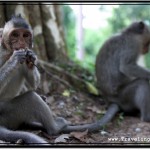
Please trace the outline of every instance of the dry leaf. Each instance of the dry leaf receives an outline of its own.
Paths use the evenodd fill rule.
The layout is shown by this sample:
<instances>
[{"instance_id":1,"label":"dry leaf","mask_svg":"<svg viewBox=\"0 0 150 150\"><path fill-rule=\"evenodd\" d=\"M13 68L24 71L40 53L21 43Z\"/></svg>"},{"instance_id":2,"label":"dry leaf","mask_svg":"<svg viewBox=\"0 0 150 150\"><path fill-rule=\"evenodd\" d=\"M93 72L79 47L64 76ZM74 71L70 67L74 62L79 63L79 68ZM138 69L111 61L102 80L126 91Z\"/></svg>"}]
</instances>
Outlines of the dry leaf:
<instances>
[{"instance_id":1,"label":"dry leaf","mask_svg":"<svg viewBox=\"0 0 150 150\"><path fill-rule=\"evenodd\" d=\"M88 130L87 130L83 132L71 132L70 135L75 138L83 142L86 142L86 139L85 139L88 133Z\"/></svg>"},{"instance_id":2,"label":"dry leaf","mask_svg":"<svg viewBox=\"0 0 150 150\"><path fill-rule=\"evenodd\" d=\"M68 97L70 96L70 91L69 90L65 90L62 95Z\"/></svg>"},{"instance_id":3,"label":"dry leaf","mask_svg":"<svg viewBox=\"0 0 150 150\"><path fill-rule=\"evenodd\" d=\"M93 112L100 114L105 114L106 111L102 111L98 108L95 106L88 106L87 109L92 111Z\"/></svg>"},{"instance_id":4,"label":"dry leaf","mask_svg":"<svg viewBox=\"0 0 150 150\"><path fill-rule=\"evenodd\" d=\"M54 143L66 143L70 136L70 134L63 134L61 135L55 139Z\"/></svg>"}]
</instances>

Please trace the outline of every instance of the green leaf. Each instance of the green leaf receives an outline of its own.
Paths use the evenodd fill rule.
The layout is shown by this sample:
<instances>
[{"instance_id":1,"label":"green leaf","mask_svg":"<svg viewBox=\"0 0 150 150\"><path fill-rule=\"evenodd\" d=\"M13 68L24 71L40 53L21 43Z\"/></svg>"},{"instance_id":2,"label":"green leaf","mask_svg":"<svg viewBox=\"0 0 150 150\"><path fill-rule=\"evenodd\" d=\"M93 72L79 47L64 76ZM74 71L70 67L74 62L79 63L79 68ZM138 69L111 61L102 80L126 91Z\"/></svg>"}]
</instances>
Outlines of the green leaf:
<instances>
[{"instance_id":1,"label":"green leaf","mask_svg":"<svg viewBox=\"0 0 150 150\"><path fill-rule=\"evenodd\" d=\"M69 90L65 90L62 94L64 96L69 97L70 95L70 91Z\"/></svg>"},{"instance_id":2,"label":"green leaf","mask_svg":"<svg viewBox=\"0 0 150 150\"><path fill-rule=\"evenodd\" d=\"M90 93L95 95L99 95L99 93L96 87L90 83L88 82L86 82L86 84L87 88Z\"/></svg>"}]
</instances>

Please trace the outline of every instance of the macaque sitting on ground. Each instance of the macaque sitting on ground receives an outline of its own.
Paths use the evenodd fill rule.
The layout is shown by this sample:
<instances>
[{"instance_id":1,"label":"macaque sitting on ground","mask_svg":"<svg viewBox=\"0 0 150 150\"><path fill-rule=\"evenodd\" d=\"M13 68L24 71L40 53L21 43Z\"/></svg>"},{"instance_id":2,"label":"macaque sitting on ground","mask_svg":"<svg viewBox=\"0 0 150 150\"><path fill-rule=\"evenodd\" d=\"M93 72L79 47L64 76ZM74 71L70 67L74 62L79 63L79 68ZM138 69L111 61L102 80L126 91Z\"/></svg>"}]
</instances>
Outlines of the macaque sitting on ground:
<instances>
[{"instance_id":1,"label":"macaque sitting on ground","mask_svg":"<svg viewBox=\"0 0 150 150\"><path fill-rule=\"evenodd\" d=\"M111 37L104 43L99 52L96 59L96 72L97 82L99 89L103 94L103 98L107 101L109 106L107 111L105 115L98 121L94 123L76 126L66 126L68 129L68 131L74 130L75 131L83 131L87 129L91 132L100 130L103 126L107 124L116 114L120 110L132 114L136 111L141 113L141 120L150 122L150 82L149 84L150 76L150 71L142 67L137 64L138 58L142 55L147 53L149 49L150 39L150 29L144 22L140 21L139 22L135 22L130 25L119 34L115 35Z\"/></svg>"},{"instance_id":2,"label":"macaque sitting on ground","mask_svg":"<svg viewBox=\"0 0 150 150\"><path fill-rule=\"evenodd\" d=\"M67 124L64 118L59 117L54 119L51 111L48 106L36 92L34 92L38 86L40 82L40 75L38 69L36 68L37 58L32 48L33 42L33 32L29 24L19 15L17 16L13 16L5 25L3 29L1 29L0 42L1 43L0 48L0 140L11 141L9 142L14 142L18 139L22 139L26 143L48 143L45 140L31 133L22 131L12 131L17 129L20 125L25 124L31 124L34 122L40 123L46 130L48 134L52 135L53 134L58 134ZM30 88L26 93L20 94L25 82L29 84Z\"/></svg>"}]
</instances>

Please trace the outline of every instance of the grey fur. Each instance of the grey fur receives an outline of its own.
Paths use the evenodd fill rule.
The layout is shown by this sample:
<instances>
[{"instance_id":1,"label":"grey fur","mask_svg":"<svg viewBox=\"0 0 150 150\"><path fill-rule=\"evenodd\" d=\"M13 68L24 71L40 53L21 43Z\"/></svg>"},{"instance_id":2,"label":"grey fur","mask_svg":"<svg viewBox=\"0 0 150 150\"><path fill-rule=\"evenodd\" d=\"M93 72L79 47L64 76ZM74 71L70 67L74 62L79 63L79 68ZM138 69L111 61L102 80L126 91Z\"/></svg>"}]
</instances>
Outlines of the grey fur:
<instances>
[{"instance_id":1,"label":"grey fur","mask_svg":"<svg viewBox=\"0 0 150 150\"><path fill-rule=\"evenodd\" d=\"M143 49L148 49L150 42L150 32L148 27L144 23L140 21L141 22L134 22L121 33L111 37L104 43L97 56L96 63L96 74L98 86L103 95L104 99L108 102L109 106L107 111L105 115L98 121L94 123L82 125L74 126L68 126L62 130L69 131L83 131L87 129L91 132L99 130L111 120L120 109L126 112L133 112L138 109L141 113L141 120L146 121L150 121L150 87L149 83L150 75L150 71L143 68L137 65L137 61L139 56L143 53Z\"/></svg>"},{"instance_id":2,"label":"grey fur","mask_svg":"<svg viewBox=\"0 0 150 150\"><path fill-rule=\"evenodd\" d=\"M20 138L26 143L30 144L31 143L48 143L45 140L35 135L28 132L20 131L11 131L13 130L17 130L20 125L24 124L32 124L32 122L36 122L41 124L46 130L49 135L54 134L58 134L67 124L64 118L57 117L55 120L50 109L46 103L42 100L40 96L36 93L34 91L38 86L40 82L40 75L38 70L34 65L32 69L28 69L26 62L27 57L26 54L26 50L22 49L14 51L7 49L1 44L0 49L0 140L4 140L8 141L13 142ZM20 94L25 83L29 83L27 84L31 86L27 93ZM37 58L35 54L34 54L32 50L27 50L30 51L30 57L34 58L34 64L36 64ZM10 38L4 35L8 33L9 29L7 27L6 33L4 29L3 31L2 40L9 40L3 38L4 37ZM20 24L19 22L20 27L24 28L23 20ZM9 22L9 27L11 27L11 19ZM15 22L17 24L16 19Z\"/></svg>"}]
</instances>

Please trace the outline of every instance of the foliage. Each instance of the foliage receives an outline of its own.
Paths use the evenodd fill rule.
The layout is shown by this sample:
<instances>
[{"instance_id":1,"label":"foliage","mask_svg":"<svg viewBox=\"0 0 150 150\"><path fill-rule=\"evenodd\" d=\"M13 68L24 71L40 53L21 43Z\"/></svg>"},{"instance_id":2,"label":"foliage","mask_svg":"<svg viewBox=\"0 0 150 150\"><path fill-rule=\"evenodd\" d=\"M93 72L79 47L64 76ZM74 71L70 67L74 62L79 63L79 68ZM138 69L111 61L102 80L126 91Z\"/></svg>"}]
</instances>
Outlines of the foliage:
<instances>
[{"instance_id":1,"label":"foliage","mask_svg":"<svg viewBox=\"0 0 150 150\"><path fill-rule=\"evenodd\" d=\"M118 5L120 6L113 9L113 13L112 17L108 19L109 24L111 28L113 34L114 33L119 32L119 30L120 30L125 27L129 25L132 21L137 21L141 20L148 24L148 25L150 24L150 20L149 17L150 19L149 13L150 15L150 5L145 4L147 5L135 4L137 5ZM150 68L150 54L147 54L145 57L146 66Z\"/></svg>"},{"instance_id":2,"label":"foliage","mask_svg":"<svg viewBox=\"0 0 150 150\"><path fill-rule=\"evenodd\" d=\"M122 113L124 112L120 113L117 120L117 123L119 126L124 119L124 113Z\"/></svg>"},{"instance_id":3,"label":"foliage","mask_svg":"<svg viewBox=\"0 0 150 150\"><path fill-rule=\"evenodd\" d=\"M145 63L147 68L150 68L150 51L149 53L145 55Z\"/></svg>"},{"instance_id":4,"label":"foliage","mask_svg":"<svg viewBox=\"0 0 150 150\"><path fill-rule=\"evenodd\" d=\"M80 61L76 58L76 37L75 26L76 20L75 15L73 11L68 4L63 6L64 14L64 18L63 16L64 21L64 25L66 34L66 39L68 47L68 54L71 59L81 66L88 69L89 71L94 72L95 68L95 61L96 55L104 42L104 41L112 35L118 32L127 26L133 21L138 20L142 20L148 24L150 24L150 15L149 17L150 11L150 5L141 5L141 3L132 5L123 4L119 5L112 5L113 8L111 17L108 18L108 24L107 26L96 29L85 28L84 31L84 37L83 46L85 51L85 55L84 60ZM150 67L149 54L145 56L146 60L146 64L149 68ZM104 9L108 6L106 5L100 5L100 7L99 11L107 11L107 9Z\"/></svg>"},{"instance_id":5,"label":"foliage","mask_svg":"<svg viewBox=\"0 0 150 150\"><path fill-rule=\"evenodd\" d=\"M63 11L63 21L65 30L65 34L67 45L68 50L67 48L68 55L72 58L76 57L75 56L76 43L75 30L75 24L76 20L75 15L73 11L69 6L70 5L62 5Z\"/></svg>"},{"instance_id":6,"label":"foliage","mask_svg":"<svg viewBox=\"0 0 150 150\"><path fill-rule=\"evenodd\" d=\"M143 20L143 21L148 22L150 21L149 19L150 7L149 5L143 5L137 4L135 5L119 5L118 7L114 8L112 13L113 13L112 17L108 19L108 21L112 29L112 32L117 32L121 29L129 25L132 21Z\"/></svg>"},{"instance_id":7,"label":"foliage","mask_svg":"<svg viewBox=\"0 0 150 150\"><path fill-rule=\"evenodd\" d=\"M90 71L94 72L95 66L95 62L96 56L100 48L104 42L109 36L111 32L110 33L110 28L108 27L106 28L100 28L93 30L95 29L85 29L84 34L84 44L85 52L85 56L83 64L84 67L89 69Z\"/></svg>"}]
</instances>

